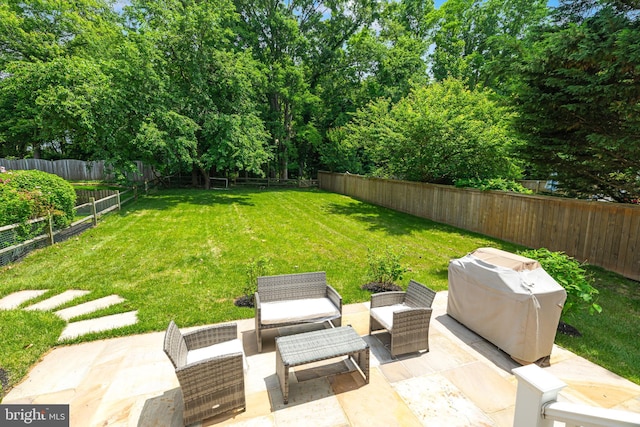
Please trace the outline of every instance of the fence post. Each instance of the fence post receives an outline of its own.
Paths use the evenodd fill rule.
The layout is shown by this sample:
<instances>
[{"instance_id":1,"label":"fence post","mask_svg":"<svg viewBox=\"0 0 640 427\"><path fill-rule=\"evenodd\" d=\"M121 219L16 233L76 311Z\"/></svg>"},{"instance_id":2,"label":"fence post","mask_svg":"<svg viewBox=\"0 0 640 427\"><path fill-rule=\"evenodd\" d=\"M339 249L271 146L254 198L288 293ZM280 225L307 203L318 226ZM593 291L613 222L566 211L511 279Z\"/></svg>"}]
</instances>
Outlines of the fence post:
<instances>
[{"instance_id":1,"label":"fence post","mask_svg":"<svg viewBox=\"0 0 640 427\"><path fill-rule=\"evenodd\" d=\"M134 185L133 188L134 194L134 198L137 202L138 198L137 185Z\"/></svg>"},{"instance_id":2,"label":"fence post","mask_svg":"<svg viewBox=\"0 0 640 427\"><path fill-rule=\"evenodd\" d=\"M145 195L148 195L148 181L149 180L145 179Z\"/></svg>"},{"instance_id":3,"label":"fence post","mask_svg":"<svg viewBox=\"0 0 640 427\"><path fill-rule=\"evenodd\" d=\"M54 238L53 227L52 216L50 212L48 215L48 232L50 240L50 244L53 245L55 244Z\"/></svg>"},{"instance_id":4,"label":"fence post","mask_svg":"<svg viewBox=\"0 0 640 427\"><path fill-rule=\"evenodd\" d=\"M95 197L90 197L90 202L92 207L93 225L96 226L97 224L97 211Z\"/></svg>"},{"instance_id":5,"label":"fence post","mask_svg":"<svg viewBox=\"0 0 640 427\"><path fill-rule=\"evenodd\" d=\"M120 192L121 191L117 190L117 200L118 210L121 210L121 201Z\"/></svg>"},{"instance_id":6,"label":"fence post","mask_svg":"<svg viewBox=\"0 0 640 427\"><path fill-rule=\"evenodd\" d=\"M567 385L535 364L531 364L511 370L518 380L513 427L553 427L555 421L544 418L543 409L546 403L557 400L557 393Z\"/></svg>"}]
</instances>

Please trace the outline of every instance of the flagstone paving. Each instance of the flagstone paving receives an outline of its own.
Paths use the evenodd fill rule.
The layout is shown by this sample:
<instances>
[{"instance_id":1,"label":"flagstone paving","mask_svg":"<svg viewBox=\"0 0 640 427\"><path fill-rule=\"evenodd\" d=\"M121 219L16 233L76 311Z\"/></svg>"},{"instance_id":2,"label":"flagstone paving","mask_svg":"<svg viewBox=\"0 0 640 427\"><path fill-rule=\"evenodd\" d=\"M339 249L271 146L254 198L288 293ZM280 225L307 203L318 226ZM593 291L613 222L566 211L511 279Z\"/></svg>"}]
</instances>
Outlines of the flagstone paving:
<instances>
[{"instance_id":1,"label":"flagstone paving","mask_svg":"<svg viewBox=\"0 0 640 427\"><path fill-rule=\"evenodd\" d=\"M91 313L100 309L103 309L121 302L125 301L125 299L117 295L112 295L90 301L60 310L53 312L58 316L67 321L75 317Z\"/></svg>"},{"instance_id":2,"label":"flagstone paving","mask_svg":"<svg viewBox=\"0 0 640 427\"><path fill-rule=\"evenodd\" d=\"M99 332L119 328L126 326L132 325L137 323L137 311L131 311L129 312L99 317L97 318L68 323L58 339L60 341L73 338L90 333Z\"/></svg>"},{"instance_id":3,"label":"flagstone paving","mask_svg":"<svg viewBox=\"0 0 640 427\"><path fill-rule=\"evenodd\" d=\"M125 299L117 295L110 295L70 306L53 312L58 316L68 322L57 341L62 341L91 333L104 331L128 326L137 323L137 311L102 316L91 319L69 322L74 318L92 313L97 311L125 301ZM90 291L82 290L68 290L22 308L29 311L50 311L67 304L90 293ZM6 310L17 309L28 302L45 294L48 290L26 290L13 293L0 299L0 310Z\"/></svg>"},{"instance_id":4,"label":"flagstone paving","mask_svg":"<svg viewBox=\"0 0 640 427\"><path fill-rule=\"evenodd\" d=\"M351 304L343 307L343 325L350 324L371 346L370 384L365 384L359 372L345 372L346 362L339 360L328 366L294 369L291 377L289 405L284 404L275 371L274 329L264 333L263 353L258 354L253 319L238 320L238 337L242 340L248 364L245 380L246 412L219 415L195 426L361 426L512 427L517 383L511 370L519 365L503 352L446 315L446 291L436 295L430 333L430 351L392 358L388 349L388 334L384 333L368 336L368 304ZM162 350L164 335L163 331L140 335L58 347L47 354L31 371L25 379L8 393L2 403L58 403L70 405L71 426L159 426L176 427L182 425L182 396L173 366ZM640 387L562 348L554 346L550 367L543 368L569 385L560 392L560 400L640 413Z\"/></svg>"},{"instance_id":5,"label":"flagstone paving","mask_svg":"<svg viewBox=\"0 0 640 427\"><path fill-rule=\"evenodd\" d=\"M22 304L27 301L35 298L47 292L47 290L26 290L22 291L19 291L6 296L0 299L0 310L9 310L14 309L18 307Z\"/></svg>"},{"instance_id":6,"label":"flagstone paving","mask_svg":"<svg viewBox=\"0 0 640 427\"><path fill-rule=\"evenodd\" d=\"M52 310L72 300L85 295L91 291L81 290L68 290L61 293L39 302L35 304L29 306L24 309L30 311L36 310L45 311Z\"/></svg>"}]
</instances>

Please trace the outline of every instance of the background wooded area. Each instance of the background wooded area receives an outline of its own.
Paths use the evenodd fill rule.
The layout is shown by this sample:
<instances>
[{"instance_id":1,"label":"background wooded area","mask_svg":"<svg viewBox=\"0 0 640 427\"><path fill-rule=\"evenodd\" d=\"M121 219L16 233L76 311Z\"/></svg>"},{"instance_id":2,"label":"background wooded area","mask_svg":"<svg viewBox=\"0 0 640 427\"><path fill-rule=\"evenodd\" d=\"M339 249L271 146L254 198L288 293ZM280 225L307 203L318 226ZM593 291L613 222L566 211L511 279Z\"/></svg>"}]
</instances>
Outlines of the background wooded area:
<instances>
[{"instance_id":1,"label":"background wooded area","mask_svg":"<svg viewBox=\"0 0 640 427\"><path fill-rule=\"evenodd\" d=\"M597 196L630 203L639 199L640 143L640 50L639 5L637 0L565 0L554 9L541 0L448 0L436 8L432 0L377 1L373 0L215 0L134 0L116 13L114 1L3 0L0 4L0 158L103 160L123 175L134 170L136 160L153 167L157 174L190 173L208 185L210 177L315 177L319 169L444 184L461 180L554 178L569 196Z\"/></svg>"}]
</instances>

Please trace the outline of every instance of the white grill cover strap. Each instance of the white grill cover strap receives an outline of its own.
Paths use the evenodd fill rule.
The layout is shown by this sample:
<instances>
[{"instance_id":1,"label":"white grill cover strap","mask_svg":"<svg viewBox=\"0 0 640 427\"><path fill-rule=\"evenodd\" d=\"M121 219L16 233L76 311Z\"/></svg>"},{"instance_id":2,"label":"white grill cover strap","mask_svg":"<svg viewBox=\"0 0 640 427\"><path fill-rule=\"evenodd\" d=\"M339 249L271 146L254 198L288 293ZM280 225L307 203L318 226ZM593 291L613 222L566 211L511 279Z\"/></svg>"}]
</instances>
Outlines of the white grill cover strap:
<instances>
[{"instance_id":1,"label":"white grill cover strap","mask_svg":"<svg viewBox=\"0 0 640 427\"><path fill-rule=\"evenodd\" d=\"M516 360L523 362L533 362L550 355L562 309L566 299L566 291L543 268L523 269L516 270L491 263L470 254L462 258L451 261L449 265L449 285L447 313L461 323L496 345Z\"/></svg>"},{"instance_id":2,"label":"white grill cover strap","mask_svg":"<svg viewBox=\"0 0 640 427\"><path fill-rule=\"evenodd\" d=\"M329 298L310 298L308 299L290 300L261 303L261 322L266 325L271 324L282 324L290 322L315 322L329 320L337 318L341 316L340 312Z\"/></svg>"}]
</instances>

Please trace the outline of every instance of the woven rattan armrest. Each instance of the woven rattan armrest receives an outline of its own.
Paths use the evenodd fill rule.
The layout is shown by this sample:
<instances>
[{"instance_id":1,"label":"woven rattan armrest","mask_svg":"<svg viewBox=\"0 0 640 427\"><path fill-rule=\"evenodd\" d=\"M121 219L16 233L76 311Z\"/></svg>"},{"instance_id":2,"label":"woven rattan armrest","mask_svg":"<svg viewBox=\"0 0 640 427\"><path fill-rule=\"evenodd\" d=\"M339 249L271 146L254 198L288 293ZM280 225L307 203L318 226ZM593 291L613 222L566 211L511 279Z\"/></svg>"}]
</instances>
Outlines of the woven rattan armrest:
<instances>
[{"instance_id":1,"label":"woven rattan armrest","mask_svg":"<svg viewBox=\"0 0 640 427\"><path fill-rule=\"evenodd\" d=\"M390 292L384 292L371 295L370 307L372 308L392 305L396 304L400 304L404 302L405 292L399 291L392 291Z\"/></svg>"},{"instance_id":2,"label":"woven rattan armrest","mask_svg":"<svg viewBox=\"0 0 640 427\"><path fill-rule=\"evenodd\" d=\"M237 324L224 324L222 325L216 325L207 327L183 334L184 339L188 350L194 350L223 342L232 340L237 338Z\"/></svg>"},{"instance_id":3,"label":"woven rattan armrest","mask_svg":"<svg viewBox=\"0 0 640 427\"><path fill-rule=\"evenodd\" d=\"M340 294L330 285L326 285L327 291L327 298L337 307L340 312L341 314L342 312L342 298Z\"/></svg>"}]
</instances>

